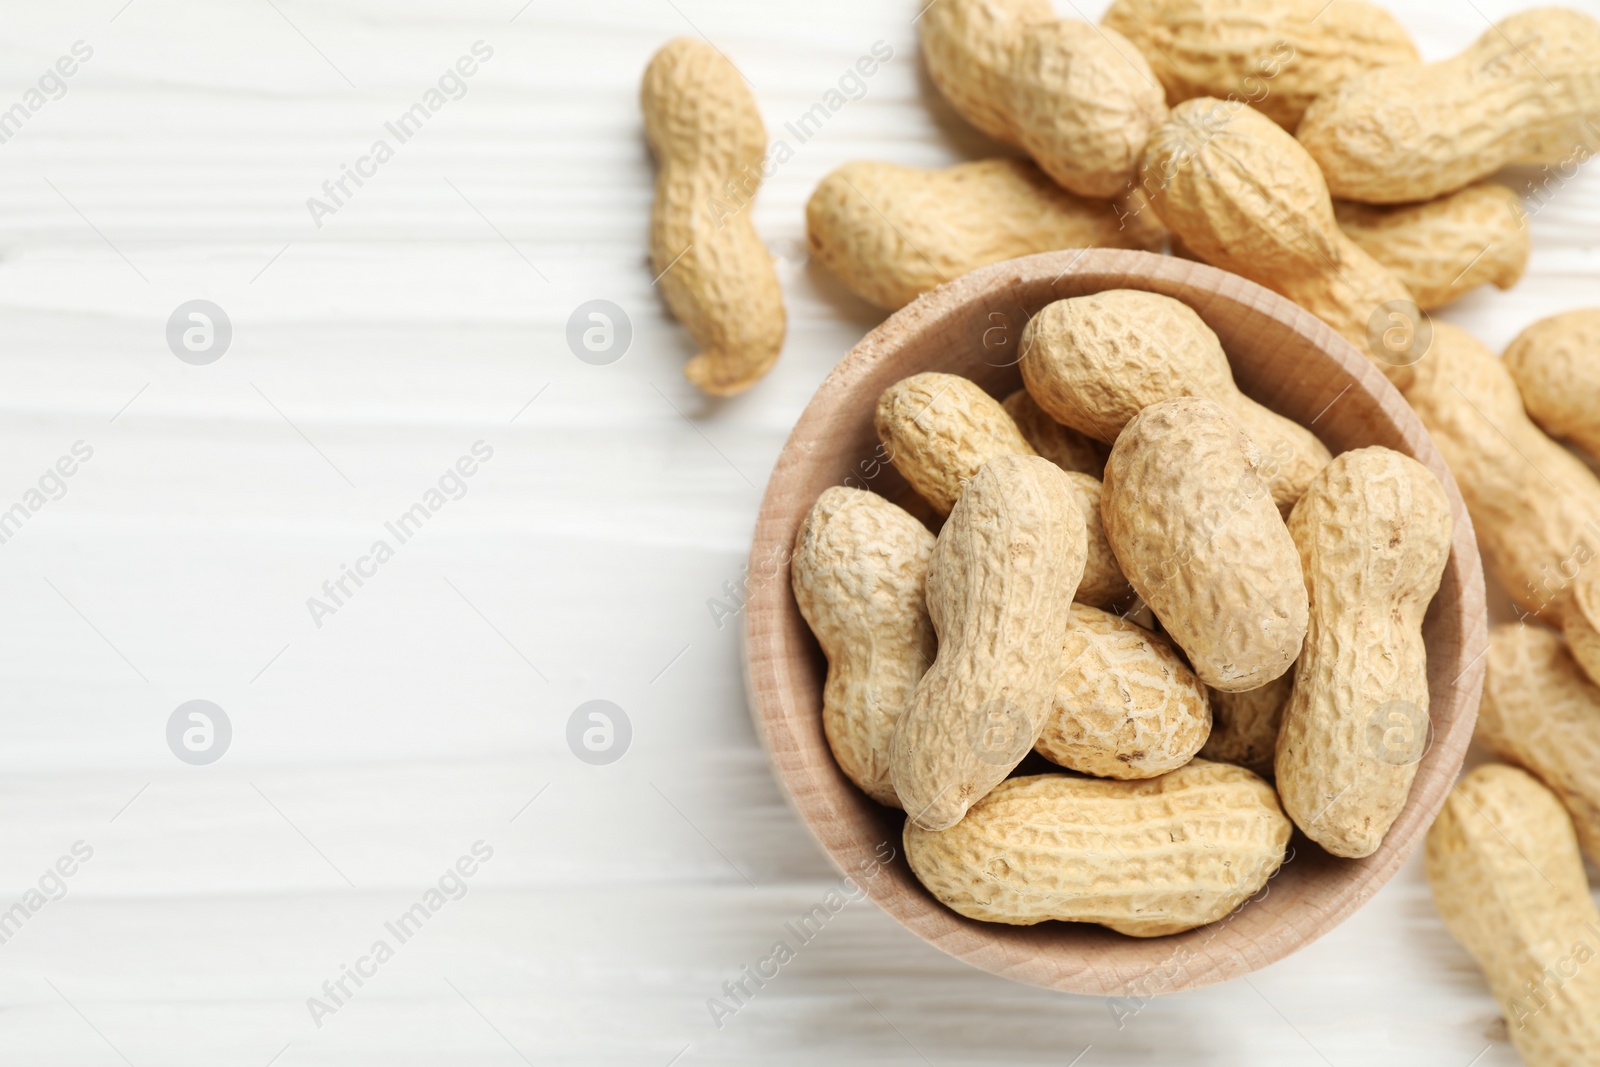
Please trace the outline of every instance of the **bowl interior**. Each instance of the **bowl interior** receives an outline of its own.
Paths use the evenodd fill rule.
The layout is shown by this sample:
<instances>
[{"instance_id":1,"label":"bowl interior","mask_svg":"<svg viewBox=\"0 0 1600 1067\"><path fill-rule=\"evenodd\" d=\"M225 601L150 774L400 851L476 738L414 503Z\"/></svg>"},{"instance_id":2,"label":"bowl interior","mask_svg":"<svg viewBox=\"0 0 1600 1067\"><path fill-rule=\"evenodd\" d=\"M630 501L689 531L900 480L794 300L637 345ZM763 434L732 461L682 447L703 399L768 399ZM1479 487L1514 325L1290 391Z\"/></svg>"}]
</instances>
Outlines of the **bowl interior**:
<instances>
[{"instance_id":1,"label":"bowl interior","mask_svg":"<svg viewBox=\"0 0 1600 1067\"><path fill-rule=\"evenodd\" d=\"M752 709L773 765L794 806L833 861L891 915L933 945L978 967L1014 979L1067 991L1106 995L1146 995L1208 984L1258 969L1322 935L1376 892L1420 841L1459 770L1475 721L1486 645L1483 575L1472 528L1454 481L1414 413L1373 364L1320 320L1263 288L1205 265L1148 253L1092 250L1045 253L984 268L936 290L886 320L840 362L804 410L775 468L760 512L750 563L750 597L746 617L746 666ZM948 911L920 886L901 855L902 812L877 805L856 789L835 764L821 728L821 697L826 665L790 590L788 565L797 526L822 490L838 483L869 489L905 504L913 495L880 453L871 415L881 390L910 373L941 370L970 377L998 398L1019 387L1017 340L1029 317L1054 300L1113 288L1143 289L1176 297L1193 307L1222 340L1240 387L1257 401L1311 428L1335 453L1377 443L1409 455L1431 468L1445 486L1456 520L1451 557L1425 623L1433 736L1404 809L1377 853L1358 862L1333 858L1296 833L1290 858L1264 892L1223 921L1177 936L1136 940L1094 925L1051 922L1025 928L977 922Z\"/></svg>"}]
</instances>

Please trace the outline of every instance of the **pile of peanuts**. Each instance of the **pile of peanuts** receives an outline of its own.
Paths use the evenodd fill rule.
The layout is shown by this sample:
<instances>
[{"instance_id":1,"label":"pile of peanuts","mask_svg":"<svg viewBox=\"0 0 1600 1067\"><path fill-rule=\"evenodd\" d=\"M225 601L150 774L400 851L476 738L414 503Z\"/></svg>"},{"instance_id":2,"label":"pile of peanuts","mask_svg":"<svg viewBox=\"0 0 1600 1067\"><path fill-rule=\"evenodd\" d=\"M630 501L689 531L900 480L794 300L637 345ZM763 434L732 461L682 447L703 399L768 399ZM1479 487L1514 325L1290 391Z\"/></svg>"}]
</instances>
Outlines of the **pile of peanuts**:
<instances>
[{"instance_id":1,"label":"pile of peanuts","mask_svg":"<svg viewBox=\"0 0 1600 1067\"><path fill-rule=\"evenodd\" d=\"M1262 888L1284 860L1292 823L1331 854L1355 859L1373 854L1405 803L1426 739L1427 675L1421 622L1449 558L1453 521L1443 487L1420 462L1380 446L1333 456L1310 432L1242 395L1217 336L1186 303L1146 291L1111 290L1048 304L1023 331L1022 389L1003 403L956 374L918 373L885 389L876 408L875 429L897 469L942 521L937 537L907 511L866 489L828 488L800 526L790 570L797 601L828 659L822 726L842 770L875 800L906 810L906 858L924 885L951 909L973 918L1020 925L1052 920L1097 922L1136 937L1175 933L1220 919ZM1033 751L1054 773L1008 777Z\"/></svg>"},{"instance_id":2,"label":"pile of peanuts","mask_svg":"<svg viewBox=\"0 0 1600 1067\"><path fill-rule=\"evenodd\" d=\"M906 811L906 858L928 891L961 915L997 923L1092 922L1141 938L1216 922L1261 889L1283 861L1292 826L1335 857L1371 856L1403 807L1427 737L1428 686L1421 623L1449 555L1453 521L1441 485L1420 463L1378 446L1332 456L1312 433L1243 396L1216 335L1179 300L1116 289L1049 304L1030 321L1020 342L1023 390L1001 402L960 376L917 373L882 393L875 424L887 454L936 519L932 526L870 491L827 489L800 528L790 573L796 598L828 660L822 723L840 768L871 798ZM867 302L892 310L975 268L1029 253L1089 246L1171 251L1236 273L1301 304L1369 355L1416 410L1459 482L1488 571L1519 605L1522 621L1493 628L1476 742L1496 759L1461 779L1427 838L1427 871L1443 920L1483 968L1520 1053L1532 1065L1594 1063L1600 1051L1600 926L1579 849L1600 860L1600 565L1600 481L1572 448L1600 459L1600 308L1574 310L1531 325L1499 358L1462 329L1425 315L1484 283L1510 288L1526 268L1530 232L1519 196L1487 178L1511 163L1573 169L1600 151L1600 21L1561 7L1506 17L1455 58L1424 65L1403 26L1367 0L1115 0L1099 25L1056 15L1050 0L936 0L918 19L931 82L972 126L1024 154L929 170L858 160L826 176L806 206L810 253ZM679 39L650 61L642 96L647 134L660 164L650 249L669 305L702 347L687 373L702 389L725 396L751 386L775 361L785 335L781 289L747 212L712 219L703 205L725 191L753 194L767 141L752 95L730 63L705 43Z\"/></svg>"}]
</instances>

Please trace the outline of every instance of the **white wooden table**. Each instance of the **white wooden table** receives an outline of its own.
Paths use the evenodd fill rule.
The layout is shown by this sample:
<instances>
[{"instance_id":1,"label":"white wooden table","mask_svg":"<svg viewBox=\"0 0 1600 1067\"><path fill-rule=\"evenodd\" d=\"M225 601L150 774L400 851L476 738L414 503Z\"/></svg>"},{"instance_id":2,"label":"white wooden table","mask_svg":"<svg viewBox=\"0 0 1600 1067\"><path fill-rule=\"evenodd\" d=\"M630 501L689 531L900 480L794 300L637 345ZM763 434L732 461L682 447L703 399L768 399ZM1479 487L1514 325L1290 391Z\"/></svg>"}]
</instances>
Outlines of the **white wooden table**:
<instances>
[{"instance_id":1,"label":"white wooden table","mask_svg":"<svg viewBox=\"0 0 1600 1067\"><path fill-rule=\"evenodd\" d=\"M636 0L608 4L510 0L74 0L8 3L0 30L0 111L24 103L0 147L1 517L18 502L0 556L0 1064L61 1065L872 1063L1489 1065L1515 1062L1482 980L1436 919L1415 861L1359 915L1307 950L1244 981L1156 1001L1117 1022L1106 1003L1013 985L942 957L864 903L849 906L737 1014L715 1025L706 1006L837 878L783 802L756 742L743 699L736 623L707 609L739 577L762 485L796 415L833 362L880 318L805 258L802 204L820 175L853 156L932 166L992 151L937 99L918 64L912 2ZM637 76L661 41L703 33L749 75L774 138L880 40L895 54L763 188L754 217L778 258L791 322L779 367L746 397L711 403L681 380L690 344L653 292L644 246L652 172L636 107ZM1447 313L1499 347L1535 317L1600 299L1600 172L1591 164L1536 213L1531 273L1513 293L1476 293ZM1513 3L1395 2L1431 59L1459 50ZM633 341L618 363L582 363L565 342L569 314L593 298L625 309ZM568 748L568 717L595 698L623 708L633 735L621 761L590 766ZM169 316L191 299L214 302L233 327L228 349L204 366L178 359L165 338ZM191 766L168 748L168 718L191 699L219 705L233 733L219 761ZM471 59L404 143L387 130L464 58ZM428 508L429 493L477 443L491 454ZM385 527L421 501L427 521L403 543ZM345 165L368 174L332 204L322 189ZM79 442L93 454L64 479L46 475ZM347 565L368 575L331 598ZM405 941L388 928L417 903ZM362 162L381 137L393 158Z\"/></svg>"}]
</instances>

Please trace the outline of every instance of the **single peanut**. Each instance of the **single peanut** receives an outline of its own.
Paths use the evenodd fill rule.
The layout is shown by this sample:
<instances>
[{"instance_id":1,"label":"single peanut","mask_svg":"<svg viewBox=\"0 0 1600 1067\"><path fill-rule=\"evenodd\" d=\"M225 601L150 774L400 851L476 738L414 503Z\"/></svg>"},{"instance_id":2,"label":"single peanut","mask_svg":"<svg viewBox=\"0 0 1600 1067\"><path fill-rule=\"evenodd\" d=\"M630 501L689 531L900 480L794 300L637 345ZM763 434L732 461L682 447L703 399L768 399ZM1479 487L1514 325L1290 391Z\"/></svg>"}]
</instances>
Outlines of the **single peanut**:
<instances>
[{"instance_id":1,"label":"single peanut","mask_svg":"<svg viewBox=\"0 0 1600 1067\"><path fill-rule=\"evenodd\" d=\"M1329 451L1309 430L1246 397L1235 384L1228 359L1216 335L1188 305L1171 297L1139 290L1116 289L1050 303L1029 321L1022 334L1020 367L1027 390L1049 417L1100 441L1112 444L1130 419L1149 404L1182 396L1204 397L1220 404L1234 416L1260 451L1273 498L1285 515L1312 479L1331 459Z\"/></svg>"},{"instance_id":2,"label":"single peanut","mask_svg":"<svg viewBox=\"0 0 1600 1067\"><path fill-rule=\"evenodd\" d=\"M865 792L880 803L900 807L890 776L889 751L895 724L935 654L935 634L925 606L925 580L935 537L911 515L871 492L837 486L824 490L798 530L790 576L798 607L817 638L828 661L822 712L823 730L840 768Z\"/></svg>"},{"instance_id":3,"label":"single peanut","mask_svg":"<svg viewBox=\"0 0 1600 1067\"><path fill-rule=\"evenodd\" d=\"M1553 790L1567 807L1585 851L1600 863L1600 688L1582 671L1560 635L1543 627L1510 622L1491 628L1482 701L1474 739L1495 756L1527 769Z\"/></svg>"},{"instance_id":4,"label":"single peanut","mask_svg":"<svg viewBox=\"0 0 1600 1067\"><path fill-rule=\"evenodd\" d=\"M1165 88L1169 105L1197 97L1242 98L1292 133L1312 100L1356 75L1377 67L1419 63L1417 48L1402 25L1382 7L1358 0L1114 0L1101 23L1120 32L1138 47Z\"/></svg>"},{"instance_id":5,"label":"single peanut","mask_svg":"<svg viewBox=\"0 0 1600 1067\"><path fill-rule=\"evenodd\" d=\"M1507 366L1465 330L1435 319L1429 351L1416 368L1416 379L1405 394L1452 470L1470 514L1487 571L1529 614L1541 615L1558 626L1563 620L1573 578L1600 550L1600 480L1572 454L1553 441L1528 419Z\"/></svg>"},{"instance_id":6,"label":"single peanut","mask_svg":"<svg viewBox=\"0 0 1600 1067\"><path fill-rule=\"evenodd\" d=\"M1573 585L1572 594L1563 623L1563 632L1574 658L1591 680L1600 683L1600 569L1591 567L1581 573Z\"/></svg>"},{"instance_id":7,"label":"single peanut","mask_svg":"<svg viewBox=\"0 0 1600 1067\"><path fill-rule=\"evenodd\" d=\"M1317 315L1369 356L1402 389L1411 377L1410 353L1375 348L1368 335L1375 315L1388 304L1411 305L1413 299L1400 280L1346 235L1337 224L1327 186L1314 161L1288 133L1251 107L1202 96L1178 105L1151 137L1141 165L1141 183L1162 222L1200 259L1277 292Z\"/></svg>"},{"instance_id":8,"label":"single peanut","mask_svg":"<svg viewBox=\"0 0 1600 1067\"><path fill-rule=\"evenodd\" d=\"M1110 449L1107 445L1055 420L1041 409L1026 389L1019 389L1004 400L1002 404L1036 452L1066 470L1086 473L1098 479L1103 473L1105 459Z\"/></svg>"},{"instance_id":9,"label":"single peanut","mask_svg":"<svg viewBox=\"0 0 1600 1067\"><path fill-rule=\"evenodd\" d=\"M1455 786L1426 838L1426 869L1436 905L1447 928L1476 960L1504 1014L1508 1034L1527 1067L1591 1067L1600 1044L1600 917L1592 901L1570 821L1550 792L1521 770L1491 763L1474 769Z\"/></svg>"},{"instance_id":10,"label":"single peanut","mask_svg":"<svg viewBox=\"0 0 1600 1067\"><path fill-rule=\"evenodd\" d=\"M1205 742L1211 727L1211 709L1206 690L1167 640L1113 614L1080 604L1073 605L1052 711L1034 748L1044 757L1071 770L1106 778L1139 779L1154 777L1187 764Z\"/></svg>"},{"instance_id":11,"label":"single peanut","mask_svg":"<svg viewBox=\"0 0 1600 1067\"><path fill-rule=\"evenodd\" d=\"M1083 199L1063 189L1028 161L1000 157L931 170L870 161L849 162L829 173L812 194L805 208L809 251L856 295L879 307L894 311L939 285L988 264L1040 252L1069 248L1101 247L1160 250L1163 232L1152 212L1136 212L1110 199Z\"/></svg>"},{"instance_id":12,"label":"single peanut","mask_svg":"<svg viewBox=\"0 0 1600 1067\"><path fill-rule=\"evenodd\" d=\"M1209 691L1212 713L1212 729L1199 755L1205 759L1239 765L1267 778L1273 777L1277 738L1283 713L1293 689L1294 674L1292 670L1256 689L1239 692Z\"/></svg>"},{"instance_id":13,"label":"single peanut","mask_svg":"<svg viewBox=\"0 0 1600 1067\"><path fill-rule=\"evenodd\" d=\"M1031 749L1051 709L1072 600L1084 569L1086 550L1084 521L1065 472L1038 456L1008 455L988 461L972 478L938 536L930 561L926 587L927 607L939 639L936 660L919 683L893 734L891 757L892 784L912 823L939 830L959 822L970 806L994 788Z\"/></svg>"},{"instance_id":14,"label":"single peanut","mask_svg":"<svg viewBox=\"0 0 1600 1067\"><path fill-rule=\"evenodd\" d=\"M905 857L921 883L946 906L969 919L1028 926L1050 920L1099 923L1128 936L1151 937L1181 932L1221 919L1259 891L1284 861L1291 828L1270 785L1242 768L1198 760L1162 776L1138 781L1112 781L1043 774L1004 781L952 828L932 831L907 820L904 833Z\"/></svg>"},{"instance_id":15,"label":"single peanut","mask_svg":"<svg viewBox=\"0 0 1600 1067\"><path fill-rule=\"evenodd\" d=\"M1595 458L1600 458L1600 308L1586 308L1558 314L1538 321L1521 332L1504 352L1504 362L1517 386L1528 415L1552 436L1571 440Z\"/></svg>"},{"instance_id":16,"label":"single peanut","mask_svg":"<svg viewBox=\"0 0 1600 1067\"><path fill-rule=\"evenodd\" d=\"M1479 285L1491 283L1503 291L1515 285L1525 272L1531 248L1531 234L1520 197L1508 187L1492 182L1481 182L1439 198L1418 204L1385 207L1335 200L1335 216L1342 231L1401 280L1424 311L1443 307Z\"/></svg>"},{"instance_id":17,"label":"single peanut","mask_svg":"<svg viewBox=\"0 0 1600 1067\"><path fill-rule=\"evenodd\" d=\"M651 263L668 306L703 350L684 369L689 380L711 395L728 396L747 390L771 368L782 347L786 325L780 286L771 258L755 232L748 208L727 215L722 199L729 184L748 189L759 183L768 139L753 97L734 66L710 45L693 38L678 38L660 48L645 71L641 93L645 132L659 165L650 230Z\"/></svg>"},{"instance_id":18,"label":"single peanut","mask_svg":"<svg viewBox=\"0 0 1600 1067\"><path fill-rule=\"evenodd\" d=\"M1184 396L1150 405L1129 421L1117 439L1106 467L1102 509L1107 537L1122 570L1207 685L1226 691L1254 690L1286 672L1299 654L1307 623L1307 594L1299 554L1260 474L1261 455L1237 421L1214 401Z\"/></svg>"},{"instance_id":19,"label":"single peanut","mask_svg":"<svg viewBox=\"0 0 1600 1067\"><path fill-rule=\"evenodd\" d=\"M1002 455L1034 455L1034 451L1003 406L968 378L927 371L897 382L882 393L874 415L877 432L894 465L941 516L949 513L969 479L988 461ZM1099 512L1102 487L1098 478L1077 472L1067 472L1069 485L1087 525L1087 563L1076 595L1080 601L1098 607L1126 607L1133 594L1106 540Z\"/></svg>"},{"instance_id":20,"label":"single peanut","mask_svg":"<svg viewBox=\"0 0 1600 1067\"><path fill-rule=\"evenodd\" d=\"M1585 159L1600 145L1600 22L1581 12L1558 6L1521 11L1495 24L1464 52L1439 64L1388 66L1353 77L1318 99L1307 109L1296 135L1321 168L1335 197L1374 203L1423 201L1459 189L1510 164L1553 164Z\"/></svg>"},{"instance_id":21,"label":"single peanut","mask_svg":"<svg viewBox=\"0 0 1600 1067\"><path fill-rule=\"evenodd\" d=\"M1025 149L1052 179L1079 196L1111 198L1128 190L1147 136L1166 114L1164 91L1141 53L1122 34L1075 19L1058 19L1049 0L942 0L925 8L920 17L923 54L933 82L962 117L998 141Z\"/></svg>"},{"instance_id":22,"label":"single peanut","mask_svg":"<svg viewBox=\"0 0 1600 1067\"><path fill-rule=\"evenodd\" d=\"M1418 461L1378 445L1342 453L1319 475L1294 509L1287 526L1299 550L1310 604L1309 623L1292 690L1279 727L1275 762L1276 784L1286 812L1306 835L1336 856L1359 858L1374 853L1404 806L1427 742L1429 693L1422 619L1440 584L1451 546L1453 518L1444 490L1433 474Z\"/></svg>"}]
</instances>

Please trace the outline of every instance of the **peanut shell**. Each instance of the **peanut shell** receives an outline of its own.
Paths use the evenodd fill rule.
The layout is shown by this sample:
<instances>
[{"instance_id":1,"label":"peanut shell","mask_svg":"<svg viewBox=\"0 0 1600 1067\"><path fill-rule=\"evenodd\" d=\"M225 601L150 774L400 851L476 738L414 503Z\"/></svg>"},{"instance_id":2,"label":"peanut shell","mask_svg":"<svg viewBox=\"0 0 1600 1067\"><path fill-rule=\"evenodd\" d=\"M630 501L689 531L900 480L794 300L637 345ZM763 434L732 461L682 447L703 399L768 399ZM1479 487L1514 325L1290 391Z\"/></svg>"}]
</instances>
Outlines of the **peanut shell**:
<instances>
[{"instance_id":1,"label":"peanut shell","mask_svg":"<svg viewBox=\"0 0 1600 1067\"><path fill-rule=\"evenodd\" d=\"M1199 755L1205 759L1242 766L1266 778L1273 778L1277 738L1283 713L1293 689L1294 674L1292 670L1259 688L1240 692L1209 691L1212 708L1212 729Z\"/></svg>"},{"instance_id":2,"label":"peanut shell","mask_svg":"<svg viewBox=\"0 0 1600 1067\"><path fill-rule=\"evenodd\" d=\"M1312 101L1355 75L1380 66L1419 63L1417 48L1402 25L1382 7L1358 0L1114 0L1101 23L1122 33L1143 53L1166 90L1169 105L1197 97L1241 97L1291 133Z\"/></svg>"},{"instance_id":3,"label":"peanut shell","mask_svg":"<svg viewBox=\"0 0 1600 1067\"><path fill-rule=\"evenodd\" d=\"M664 45L650 60L640 90L645 132L658 164L650 233L651 265L669 307L702 349L684 369L689 380L709 394L726 397L746 390L770 370L782 347L786 323L780 287L772 260L754 229L748 204L736 204L730 215L725 199L729 188L754 189L761 180L768 139L752 94L733 65L712 46L695 38L677 38Z\"/></svg>"},{"instance_id":4,"label":"peanut shell","mask_svg":"<svg viewBox=\"0 0 1600 1067\"><path fill-rule=\"evenodd\" d=\"M1474 769L1456 785L1427 836L1425 865L1436 905L1447 928L1478 962L1505 1017L1506 1031L1528 1067L1589 1067L1600 1044L1600 969L1592 960L1600 951L1600 915L1591 899L1570 822L1552 794L1523 771L1491 763Z\"/></svg>"},{"instance_id":5,"label":"peanut shell","mask_svg":"<svg viewBox=\"0 0 1600 1067\"><path fill-rule=\"evenodd\" d=\"M1435 319L1429 352L1416 367L1416 380L1405 393L1451 469L1469 511L1487 572L1530 614L1560 626L1570 601L1572 580L1600 549L1600 482L1584 464L1530 422L1506 365L1462 328Z\"/></svg>"},{"instance_id":6,"label":"peanut shell","mask_svg":"<svg viewBox=\"0 0 1600 1067\"><path fill-rule=\"evenodd\" d=\"M1461 188L1510 164L1555 164L1588 158L1600 145L1600 23L1582 12L1560 7L1543 7L1516 13L1490 27L1465 51L1441 63L1384 67L1353 77L1318 99L1307 110L1296 134L1323 172L1335 197L1374 203L1396 203L1427 200Z\"/></svg>"},{"instance_id":7,"label":"peanut shell","mask_svg":"<svg viewBox=\"0 0 1600 1067\"><path fill-rule=\"evenodd\" d=\"M1067 248L1106 247L1159 251L1164 233L1152 212L1138 213L1107 199L1083 199L1061 188L1029 161L1000 157L931 170L873 161L849 162L829 173L811 194L806 210L809 252L861 298L883 309L896 310L937 286L985 265L1030 254Z\"/></svg>"},{"instance_id":8,"label":"peanut shell","mask_svg":"<svg viewBox=\"0 0 1600 1067\"><path fill-rule=\"evenodd\" d=\"M1041 409L1026 389L1019 389L1004 400L1002 404L1036 452L1066 470L1086 473L1098 479L1102 476L1106 457L1110 449L1107 445L1055 420Z\"/></svg>"},{"instance_id":9,"label":"peanut shell","mask_svg":"<svg viewBox=\"0 0 1600 1067\"><path fill-rule=\"evenodd\" d=\"M1034 748L1040 755L1071 770L1106 778L1139 779L1155 777L1187 764L1205 742L1211 727L1211 707L1206 690L1167 640L1113 614L1080 604L1073 605L1052 711Z\"/></svg>"},{"instance_id":10,"label":"peanut shell","mask_svg":"<svg viewBox=\"0 0 1600 1067\"><path fill-rule=\"evenodd\" d=\"M898 718L935 654L935 634L925 606L925 576L935 540L926 527L899 508L871 492L836 486L825 490L798 529L790 577L798 606L828 660L822 712L825 735L840 767L863 791L880 803L899 808L889 769L890 743Z\"/></svg>"},{"instance_id":11,"label":"peanut shell","mask_svg":"<svg viewBox=\"0 0 1600 1067\"><path fill-rule=\"evenodd\" d=\"M1101 511L1104 483L1091 475L1075 471L1065 471L1085 521L1087 554L1084 572L1074 598L1080 603L1095 608L1120 611L1128 610L1137 596L1122 571L1106 536Z\"/></svg>"},{"instance_id":12,"label":"peanut shell","mask_svg":"<svg viewBox=\"0 0 1600 1067\"><path fill-rule=\"evenodd\" d=\"M1563 632L1573 656L1590 679L1600 684L1600 569L1590 568L1580 573L1574 585L1563 625Z\"/></svg>"},{"instance_id":13,"label":"peanut shell","mask_svg":"<svg viewBox=\"0 0 1600 1067\"><path fill-rule=\"evenodd\" d=\"M1479 285L1491 283L1503 291L1517 284L1525 271L1531 249L1531 231L1519 196L1506 186L1482 181L1440 198L1416 204L1382 207L1347 201L1334 201L1335 216L1342 231L1401 280L1424 311L1445 306Z\"/></svg>"},{"instance_id":14,"label":"peanut shell","mask_svg":"<svg viewBox=\"0 0 1600 1067\"><path fill-rule=\"evenodd\" d=\"M1129 421L1116 441L1106 468L1102 509L1107 538L1125 574L1206 684L1224 691L1252 690L1285 673L1299 654L1307 623L1307 595L1298 553L1260 473L1261 455L1237 421L1213 400L1183 396L1150 405Z\"/></svg>"},{"instance_id":15,"label":"peanut shell","mask_svg":"<svg viewBox=\"0 0 1600 1067\"><path fill-rule=\"evenodd\" d=\"M923 52L931 79L961 116L999 141L1025 149L1052 179L1079 196L1109 198L1127 192L1148 133L1166 115L1164 92L1143 56L1119 33L1075 19L1057 19L1049 0L940 0L924 9L919 18Z\"/></svg>"},{"instance_id":16,"label":"peanut shell","mask_svg":"<svg viewBox=\"0 0 1600 1067\"><path fill-rule=\"evenodd\" d=\"M1395 353L1374 346L1369 337L1370 324L1387 304L1413 304L1403 283L1339 229L1322 172L1295 139L1265 116L1247 106L1202 96L1173 107L1169 119L1152 134L1141 164L1141 182L1162 222L1201 260L1272 289L1321 318L1377 363L1397 386L1404 388L1410 377L1409 352Z\"/></svg>"},{"instance_id":17,"label":"peanut shell","mask_svg":"<svg viewBox=\"0 0 1600 1067\"><path fill-rule=\"evenodd\" d=\"M1552 436L1571 440L1594 458L1600 458L1600 308L1588 308L1569 311L1540 320L1522 331L1505 350L1504 362L1516 384L1529 417Z\"/></svg>"},{"instance_id":18,"label":"peanut shell","mask_svg":"<svg viewBox=\"0 0 1600 1067\"><path fill-rule=\"evenodd\" d=\"M1582 671L1559 634L1540 626L1510 623L1491 628L1483 698L1473 738L1496 757L1526 768L1559 796L1569 812L1584 850L1600 863L1600 688Z\"/></svg>"},{"instance_id":19,"label":"peanut shell","mask_svg":"<svg viewBox=\"0 0 1600 1067\"><path fill-rule=\"evenodd\" d=\"M881 393L874 416L877 433L895 467L941 516L950 513L966 484L986 461L1004 455L1034 455L1033 449L1001 404L970 379L951 374L924 372L900 380Z\"/></svg>"},{"instance_id":20,"label":"peanut shell","mask_svg":"<svg viewBox=\"0 0 1600 1067\"><path fill-rule=\"evenodd\" d=\"M932 831L907 821L904 834L905 855L914 873L937 899L963 916L984 921L1026 926L1049 920L1098 923L1129 936L1150 937L1181 932L1221 919L1260 890L1283 862L1291 827L1269 785L1241 767L1197 761L1163 776L1137 781L1109 781L1054 775L1020 777L1003 782L952 828Z\"/></svg>"},{"instance_id":21,"label":"peanut shell","mask_svg":"<svg viewBox=\"0 0 1600 1067\"><path fill-rule=\"evenodd\" d=\"M931 557L926 585L928 610L938 636L937 655L896 727L892 742L891 771L894 788L912 822L932 830L953 825L1030 751L1051 709L1072 599L1085 568L1085 525L1067 474L1038 456L1008 455L988 461L972 478L940 532Z\"/></svg>"},{"instance_id":22,"label":"peanut shell","mask_svg":"<svg viewBox=\"0 0 1600 1067\"><path fill-rule=\"evenodd\" d=\"M1336 856L1360 858L1375 852L1403 807L1427 744L1429 693L1422 619L1438 588L1450 552L1453 518L1444 490L1432 473L1415 460L1379 445L1342 453L1318 476L1292 513L1288 527L1299 549L1310 604L1309 623L1292 690L1279 727L1275 763L1276 784L1286 812L1306 835Z\"/></svg>"},{"instance_id":23,"label":"peanut shell","mask_svg":"<svg viewBox=\"0 0 1600 1067\"><path fill-rule=\"evenodd\" d=\"M881 394L874 420L880 438L894 465L941 516L948 514L965 485L983 464L1000 455L1033 455L1033 449L1003 406L968 378L929 371L900 380ZM1133 594L1105 538L1099 513L1102 486L1097 478L1078 472L1067 472L1069 484L1086 522L1088 559L1077 594L1079 600L1097 607L1126 607Z\"/></svg>"}]
</instances>

